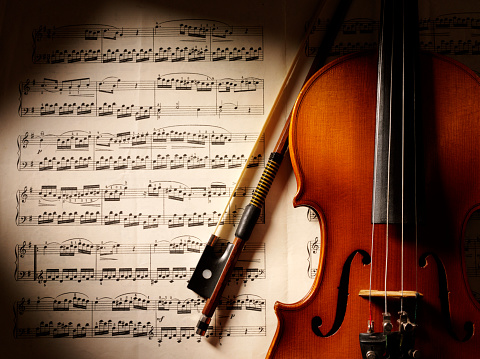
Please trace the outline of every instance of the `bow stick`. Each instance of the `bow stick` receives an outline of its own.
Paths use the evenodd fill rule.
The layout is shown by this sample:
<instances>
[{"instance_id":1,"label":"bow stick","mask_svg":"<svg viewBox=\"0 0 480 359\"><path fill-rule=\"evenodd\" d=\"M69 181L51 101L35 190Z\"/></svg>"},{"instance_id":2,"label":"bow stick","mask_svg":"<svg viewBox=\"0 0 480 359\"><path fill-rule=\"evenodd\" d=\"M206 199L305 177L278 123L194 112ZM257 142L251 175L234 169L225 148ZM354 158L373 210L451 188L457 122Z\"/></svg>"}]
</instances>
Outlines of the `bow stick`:
<instances>
[{"instance_id":1,"label":"bow stick","mask_svg":"<svg viewBox=\"0 0 480 359\"><path fill-rule=\"evenodd\" d=\"M250 203L246 206L238 225L233 243L228 243L224 252L219 258L215 255L213 247L219 237L215 234L222 222L224 216L246 171L248 162L245 164L236 185L218 222L216 227L205 248L187 287L204 298L208 298L203 309L201 317L197 324L196 333L202 336L206 333L213 315L240 254L245 244L249 238L259 217L267 195L286 152L288 147L288 135L292 112L290 112L280 136L255 189ZM323 66L352 0L340 0L331 21L327 26L325 35L318 49L314 60L306 77L305 82L319 69ZM323 0L319 4L313 17L310 22L310 27L306 33L266 120L248 158L252 157L260 140L272 118L284 91L289 84L298 65L304 48L319 16L324 4Z\"/></svg>"}]
</instances>

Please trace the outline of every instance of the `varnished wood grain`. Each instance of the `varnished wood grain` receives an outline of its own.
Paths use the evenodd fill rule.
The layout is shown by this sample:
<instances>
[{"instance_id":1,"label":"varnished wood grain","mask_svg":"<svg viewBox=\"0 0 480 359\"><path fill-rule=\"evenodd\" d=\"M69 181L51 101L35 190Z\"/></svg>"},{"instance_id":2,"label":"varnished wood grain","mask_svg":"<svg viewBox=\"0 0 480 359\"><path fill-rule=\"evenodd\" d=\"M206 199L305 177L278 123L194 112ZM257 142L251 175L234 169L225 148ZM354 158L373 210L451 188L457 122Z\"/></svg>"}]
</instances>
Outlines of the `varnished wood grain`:
<instances>
[{"instance_id":1,"label":"varnished wood grain","mask_svg":"<svg viewBox=\"0 0 480 359\"><path fill-rule=\"evenodd\" d=\"M322 241L320 261L314 284L303 300L293 304L276 303L275 308L278 319L278 327L267 356L273 358L361 358L358 334L367 331L368 300L357 295L361 289L369 289L369 269L373 266L373 290L384 290L385 238L386 225L374 225L375 243L372 264L364 265L358 253L353 261L349 277L348 302L344 319L338 331L326 339L316 336L311 329L311 319L316 316L322 318L321 333L326 334L334 324L341 271L347 257L357 249L370 253L372 233L371 217L373 180L377 54L367 53L344 57L324 67L304 86L295 106L290 127L289 146L298 188L294 206L309 206L318 213ZM405 229L404 290L421 292L423 297L418 308L416 346L422 353L422 358L475 358L480 350L480 309L467 284L463 251L463 235L468 217L480 204L480 81L473 72L452 60L437 55L421 54L421 85L425 182L417 185L425 187L425 215L418 229L419 248L415 251L415 227L409 224ZM453 338L447 327L440 303L437 265L432 256L427 257L427 266L419 267L419 257L433 252L442 262L447 277L449 305L454 335L461 339L465 335L464 324L469 321L473 322L476 330L472 338L465 342ZM400 291L400 227L389 225L388 291ZM383 299L373 300L373 315L377 331L381 331ZM388 308L395 324L400 301L391 300ZM413 312L408 298L405 309Z\"/></svg>"}]
</instances>

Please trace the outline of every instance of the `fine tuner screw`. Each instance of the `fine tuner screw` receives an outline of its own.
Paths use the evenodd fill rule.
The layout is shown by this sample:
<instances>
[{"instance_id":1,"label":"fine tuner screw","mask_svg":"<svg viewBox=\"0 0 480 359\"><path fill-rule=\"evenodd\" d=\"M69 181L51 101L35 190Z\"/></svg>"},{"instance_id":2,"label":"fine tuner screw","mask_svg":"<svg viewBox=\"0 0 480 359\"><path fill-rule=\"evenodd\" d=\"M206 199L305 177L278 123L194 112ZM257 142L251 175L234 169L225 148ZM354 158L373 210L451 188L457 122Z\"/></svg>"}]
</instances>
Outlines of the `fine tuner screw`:
<instances>
[{"instance_id":1,"label":"fine tuner screw","mask_svg":"<svg viewBox=\"0 0 480 359\"><path fill-rule=\"evenodd\" d=\"M393 327L393 326L391 322L391 317L390 313L383 313L383 321L382 326L383 324L383 330L384 334L388 334L392 331Z\"/></svg>"},{"instance_id":2,"label":"fine tuner screw","mask_svg":"<svg viewBox=\"0 0 480 359\"><path fill-rule=\"evenodd\" d=\"M416 326L416 324L412 323L409 319L407 313L404 311L400 311L402 312L399 312L400 317L398 321L399 323L399 325L400 331L406 333L406 332L410 332L414 330Z\"/></svg>"},{"instance_id":3,"label":"fine tuner screw","mask_svg":"<svg viewBox=\"0 0 480 359\"><path fill-rule=\"evenodd\" d=\"M413 330L414 329L414 325L412 323L408 322L404 323L402 323L401 326L403 331L405 332L409 332Z\"/></svg>"},{"instance_id":4,"label":"fine tuner screw","mask_svg":"<svg viewBox=\"0 0 480 359\"><path fill-rule=\"evenodd\" d=\"M421 353L420 351L415 349L410 349L408 353L410 357L411 357L415 359L420 359L421 357Z\"/></svg>"},{"instance_id":5,"label":"fine tuner screw","mask_svg":"<svg viewBox=\"0 0 480 359\"><path fill-rule=\"evenodd\" d=\"M383 324L384 332L386 333L390 333L392 331L393 327L392 323L390 322L386 322Z\"/></svg>"}]
</instances>

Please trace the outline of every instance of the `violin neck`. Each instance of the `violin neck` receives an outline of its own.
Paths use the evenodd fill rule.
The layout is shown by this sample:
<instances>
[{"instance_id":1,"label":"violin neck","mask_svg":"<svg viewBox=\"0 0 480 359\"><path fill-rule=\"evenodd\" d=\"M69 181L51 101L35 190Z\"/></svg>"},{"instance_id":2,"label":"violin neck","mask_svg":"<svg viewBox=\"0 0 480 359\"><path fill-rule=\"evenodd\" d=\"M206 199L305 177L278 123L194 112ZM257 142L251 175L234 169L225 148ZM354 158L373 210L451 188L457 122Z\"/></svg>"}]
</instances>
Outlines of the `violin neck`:
<instances>
[{"instance_id":1,"label":"violin neck","mask_svg":"<svg viewBox=\"0 0 480 359\"><path fill-rule=\"evenodd\" d=\"M383 0L382 5L382 15L380 29L379 45L376 122L374 185L372 216L373 223L411 223L415 221L417 190L415 183L419 183L416 168L419 168L417 158L420 152L419 145L415 143L415 139L420 137L417 131L419 126L417 117L419 102L416 97L417 91L416 71L418 51L418 17L417 2L410 0Z\"/></svg>"}]
</instances>

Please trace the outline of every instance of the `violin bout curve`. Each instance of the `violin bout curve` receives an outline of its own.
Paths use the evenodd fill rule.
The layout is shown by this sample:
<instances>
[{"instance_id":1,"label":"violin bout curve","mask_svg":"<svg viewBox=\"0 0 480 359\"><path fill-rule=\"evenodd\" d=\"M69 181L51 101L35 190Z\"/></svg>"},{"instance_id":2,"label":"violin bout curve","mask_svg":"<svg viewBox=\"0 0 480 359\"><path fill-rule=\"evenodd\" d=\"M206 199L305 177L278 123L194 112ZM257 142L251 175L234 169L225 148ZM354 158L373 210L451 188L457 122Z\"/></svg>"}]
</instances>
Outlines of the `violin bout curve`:
<instances>
[{"instance_id":1,"label":"violin bout curve","mask_svg":"<svg viewBox=\"0 0 480 359\"><path fill-rule=\"evenodd\" d=\"M385 266L385 247L377 244L370 260L372 236L376 242L385 236L387 224L376 224L372 235L372 210L375 140L375 120L377 65L377 53L367 52L345 56L323 67L306 83L298 97L293 111L290 129L289 146L293 169L297 180L297 191L293 206L309 206L318 214L321 238L320 259L313 285L303 299L293 304L275 303L275 310L278 320L277 329L267 355L268 358L316 358L320 356L339 358L362 358L358 335L367 331L368 301L358 295L359 291L368 289L370 269L372 265L372 287L376 290L383 289ZM480 80L471 70L449 58L423 52L420 56L422 109L422 138L425 178L425 215L418 229L419 242L418 255L412 243L416 233L413 226L405 226L404 266L409 269L404 278L405 290L422 292L418 316L418 333L415 344L419 347L423 358L474 357L480 345L480 306L475 300L467 283L463 250L463 236L466 220L480 203ZM389 224L390 247L388 260L389 272L388 290L397 291L400 286L400 227ZM381 330L382 300L373 300L373 314L377 332ZM440 268L444 268L447 303L442 304L439 277ZM451 330L444 315L440 314L446 305L450 309ZM435 261L427 259L423 267L418 262L430 252L435 252ZM392 301L390 311L396 321L398 301ZM417 275L419 288L414 287Z\"/></svg>"}]
</instances>

